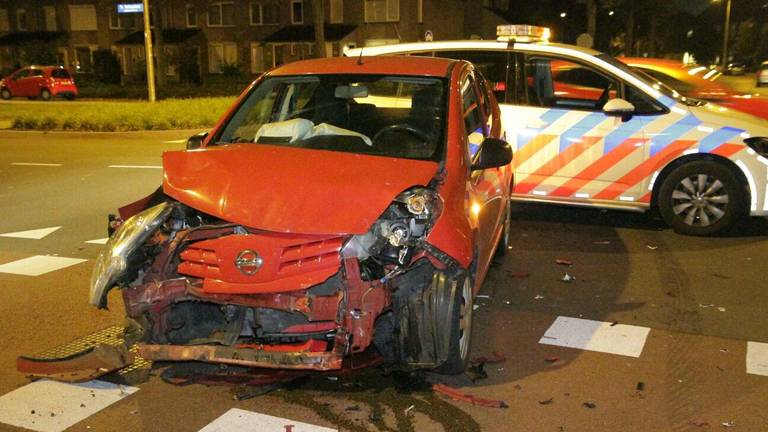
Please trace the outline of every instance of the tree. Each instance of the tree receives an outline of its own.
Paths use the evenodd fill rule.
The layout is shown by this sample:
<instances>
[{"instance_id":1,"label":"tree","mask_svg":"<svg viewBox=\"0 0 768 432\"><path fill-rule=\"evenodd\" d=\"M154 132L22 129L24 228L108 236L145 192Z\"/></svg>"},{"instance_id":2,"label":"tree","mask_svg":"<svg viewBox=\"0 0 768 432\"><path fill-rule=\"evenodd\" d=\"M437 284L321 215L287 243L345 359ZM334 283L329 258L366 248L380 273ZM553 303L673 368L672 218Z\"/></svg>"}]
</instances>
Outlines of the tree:
<instances>
[{"instance_id":1,"label":"tree","mask_svg":"<svg viewBox=\"0 0 768 432\"><path fill-rule=\"evenodd\" d=\"M324 10L324 0L312 0L314 21L315 39L315 49L316 57L322 58L326 57L324 27L324 19L325 15Z\"/></svg>"}]
</instances>

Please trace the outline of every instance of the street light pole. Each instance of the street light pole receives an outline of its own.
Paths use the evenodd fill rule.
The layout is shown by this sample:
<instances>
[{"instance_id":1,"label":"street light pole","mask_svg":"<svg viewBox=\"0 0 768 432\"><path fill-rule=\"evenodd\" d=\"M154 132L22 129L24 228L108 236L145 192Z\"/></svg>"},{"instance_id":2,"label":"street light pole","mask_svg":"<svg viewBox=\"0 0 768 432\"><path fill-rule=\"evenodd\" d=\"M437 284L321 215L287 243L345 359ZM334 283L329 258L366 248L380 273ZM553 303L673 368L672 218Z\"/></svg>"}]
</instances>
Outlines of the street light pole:
<instances>
[{"instance_id":1,"label":"street light pole","mask_svg":"<svg viewBox=\"0 0 768 432\"><path fill-rule=\"evenodd\" d=\"M154 76L154 65L151 28L150 23L150 17L149 0L143 0L144 33L145 45L145 58L147 78L148 88L148 98L149 102L156 102L156 96Z\"/></svg>"},{"instance_id":2,"label":"street light pole","mask_svg":"<svg viewBox=\"0 0 768 432\"><path fill-rule=\"evenodd\" d=\"M727 64L728 44L730 23L731 7L731 0L727 0L726 7L725 19L724 36L723 48L722 65L722 72L724 73L726 72Z\"/></svg>"}]
</instances>

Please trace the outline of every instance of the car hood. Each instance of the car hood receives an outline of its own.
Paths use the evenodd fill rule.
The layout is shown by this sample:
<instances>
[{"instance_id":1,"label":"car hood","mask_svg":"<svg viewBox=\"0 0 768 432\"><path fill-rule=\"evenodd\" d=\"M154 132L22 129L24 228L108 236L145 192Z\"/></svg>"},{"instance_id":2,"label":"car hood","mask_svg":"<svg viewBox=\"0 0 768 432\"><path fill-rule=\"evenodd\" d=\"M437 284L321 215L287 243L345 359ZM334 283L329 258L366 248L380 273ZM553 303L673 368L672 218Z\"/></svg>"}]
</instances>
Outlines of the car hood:
<instances>
[{"instance_id":1,"label":"car hood","mask_svg":"<svg viewBox=\"0 0 768 432\"><path fill-rule=\"evenodd\" d=\"M311 150L278 146L249 144L218 147L199 150L166 152L163 156L164 176L163 190L169 196L200 211L225 220L252 228L286 233L321 234L364 234L396 196L404 190L417 185L426 185L437 172L438 164L434 162L393 158L320 150Z\"/></svg>"}]
</instances>

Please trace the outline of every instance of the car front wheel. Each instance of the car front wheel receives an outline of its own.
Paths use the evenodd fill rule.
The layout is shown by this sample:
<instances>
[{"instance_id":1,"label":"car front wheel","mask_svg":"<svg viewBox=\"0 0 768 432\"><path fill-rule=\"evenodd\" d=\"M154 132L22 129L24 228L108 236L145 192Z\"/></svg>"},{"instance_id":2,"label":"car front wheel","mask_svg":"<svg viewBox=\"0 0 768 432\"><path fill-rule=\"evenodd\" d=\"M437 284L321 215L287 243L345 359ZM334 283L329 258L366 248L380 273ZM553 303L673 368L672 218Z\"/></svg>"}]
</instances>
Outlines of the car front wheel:
<instances>
[{"instance_id":1,"label":"car front wheel","mask_svg":"<svg viewBox=\"0 0 768 432\"><path fill-rule=\"evenodd\" d=\"M450 306L453 308L452 313L445 315L453 317L449 323L449 347L446 361L436 371L440 373L453 375L463 373L466 369L469 363L469 359L471 343L473 301L473 292L471 276L465 273L454 281L455 285L454 300Z\"/></svg>"},{"instance_id":2,"label":"car front wheel","mask_svg":"<svg viewBox=\"0 0 768 432\"><path fill-rule=\"evenodd\" d=\"M660 213L667 224L680 234L699 236L706 236L721 233L731 229L745 215L746 203L745 187L733 171L720 163L709 161L694 161L678 167L666 177L659 190L658 204Z\"/></svg>"},{"instance_id":3,"label":"car front wheel","mask_svg":"<svg viewBox=\"0 0 768 432\"><path fill-rule=\"evenodd\" d=\"M40 98L44 101L48 101L50 100L52 96L50 91L47 89L42 89L40 93Z\"/></svg>"}]
</instances>

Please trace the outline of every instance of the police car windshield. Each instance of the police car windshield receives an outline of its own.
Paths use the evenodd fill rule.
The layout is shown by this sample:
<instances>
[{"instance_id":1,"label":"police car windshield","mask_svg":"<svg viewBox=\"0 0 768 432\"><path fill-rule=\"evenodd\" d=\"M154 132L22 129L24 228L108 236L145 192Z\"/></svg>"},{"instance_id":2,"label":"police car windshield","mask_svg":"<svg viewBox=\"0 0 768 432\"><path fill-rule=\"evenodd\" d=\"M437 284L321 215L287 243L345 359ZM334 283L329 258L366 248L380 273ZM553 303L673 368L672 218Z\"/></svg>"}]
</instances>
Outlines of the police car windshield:
<instances>
[{"instance_id":1,"label":"police car windshield","mask_svg":"<svg viewBox=\"0 0 768 432\"><path fill-rule=\"evenodd\" d=\"M605 54L599 54L597 58L618 68L642 81L663 94L680 102L690 106L702 106L705 102L694 98L686 97L682 95L672 88L648 74L635 68L633 68L609 55Z\"/></svg>"}]
</instances>

